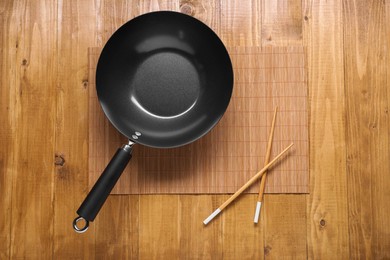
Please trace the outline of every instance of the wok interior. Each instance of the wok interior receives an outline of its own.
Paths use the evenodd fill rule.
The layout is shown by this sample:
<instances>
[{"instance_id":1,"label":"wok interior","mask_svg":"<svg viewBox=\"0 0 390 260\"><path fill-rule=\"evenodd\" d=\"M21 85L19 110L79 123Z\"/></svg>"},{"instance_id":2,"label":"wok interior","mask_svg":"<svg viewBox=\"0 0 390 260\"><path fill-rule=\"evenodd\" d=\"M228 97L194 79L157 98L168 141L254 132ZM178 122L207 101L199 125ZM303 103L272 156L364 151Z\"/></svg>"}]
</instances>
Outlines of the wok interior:
<instances>
[{"instance_id":1,"label":"wok interior","mask_svg":"<svg viewBox=\"0 0 390 260\"><path fill-rule=\"evenodd\" d=\"M233 84L233 75L232 66L226 49L215 33L201 22L189 16L173 12L156 12L137 17L124 25L110 38L103 50L98 62L96 83L99 100L105 113L113 125L123 134L135 142L154 147L176 147L192 142L207 133L219 120L227 108L231 96Z\"/></svg>"}]
</instances>

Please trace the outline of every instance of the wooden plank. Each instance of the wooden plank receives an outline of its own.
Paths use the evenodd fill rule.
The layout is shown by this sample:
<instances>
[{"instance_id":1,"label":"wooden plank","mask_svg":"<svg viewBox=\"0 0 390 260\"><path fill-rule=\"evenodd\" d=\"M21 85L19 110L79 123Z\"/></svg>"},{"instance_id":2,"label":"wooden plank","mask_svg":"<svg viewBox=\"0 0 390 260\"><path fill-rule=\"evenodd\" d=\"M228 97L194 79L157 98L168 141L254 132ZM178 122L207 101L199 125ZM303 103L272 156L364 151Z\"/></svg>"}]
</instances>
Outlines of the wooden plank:
<instances>
[{"instance_id":1,"label":"wooden plank","mask_svg":"<svg viewBox=\"0 0 390 260\"><path fill-rule=\"evenodd\" d=\"M223 259L223 253L222 221L212 225L204 226L202 221L209 213L213 209L222 203L223 196L209 195L179 195L180 205L180 219L178 223L180 227L180 259ZM221 16L220 1L212 0L201 1L199 0L180 0L179 4L181 12L192 16L202 21L219 34L220 30L220 20ZM211 146L206 141L204 145Z\"/></svg>"},{"instance_id":2,"label":"wooden plank","mask_svg":"<svg viewBox=\"0 0 390 260\"><path fill-rule=\"evenodd\" d=\"M309 132L310 136L310 194L307 204L307 223L308 255L309 259L331 259L336 256L341 259L349 259L348 234L348 221L347 196L345 131L344 82L342 8L340 1L314 1L306 0L304 4L304 25L303 29L304 35L304 43L307 47L310 112Z\"/></svg>"},{"instance_id":3,"label":"wooden plank","mask_svg":"<svg viewBox=\"0 0 390 260\"><path fill-rule=\"evenodd\" d=\"M96 18L97 24L96 28L97 40L97 46L103 46L111 36L119 27L138 14L136 6L140 4L135 1L107 0L103 0L99 1L96 7ZM87 47L92 47L95 45L91 45Z\"/></svg>"},{"instance_id":4,"label":"wooden plank","mask_svg":"<svg viewBox=\"0 0 390 260\"><path fill-rule=\"evenodd\" d=\"M190 195L183 195L179 197L180 199L180 249L180 259L223 259L223 253L222 221L213 224L215 225L204 226L202 221L209 213L209 211L217 207L222 203L223 197L214 195L202 195L198 196ZM180 0L180 12L193 16L206 24L211 28L219 35L221 14L220 1L212 0L201 1L195 0ZM211 146L205 142L204 145Z\"/></svg>"},{"instance_id":5,"label":"wooden plank","mask_svg":"<svg viewBox=\"0 0 390 260\"><path fill-rule=\"evenodd\" d=\"M238 1L233 4L234 7L230 9L231 2L222 3L222 14L229 14L221 17L221 31L222 33L226 30L230 32L226 35L222 34L223 40L229 46L244 45L242 46L260 45L264 36L261 32L264 20L263 16L268 10L268 6L262 5L258 2L252 1L250 9L245 11L243 16L240 16L240 12L249 6L248 2L243 3ZM266 235L268 223L264 223L264 208L260 223L256 226L263 234L253 240L249 239L248 247L240 246L247 241L245 237L240 237L236 240L237 234L252 234L253 230L253 226L252 222L253 212L247 210L254 207L255 203L255 195L252 200L246 201L247 205L243 210L237 210L243 215L249 214L245 220L234 218L230 224L226 222L227 231L224 228L224 255L229 258L233 255L232 259L237 258L242 258L242 256L248 256L248 258L255 259L263 258L267 252L268 248L264 246L263 236ZM300 238L305 241L305 233ZM247 252L254 252L253 257ZM237 19L239 26L235 27ZM260 164L261 158L259 161L256 165ZM232 11L232 14L225 11ZM232 229L231 233L227 230ZM225 212L224 218L227 213ZM257 243L253 242L257 240Z\"/></svg>"},{"instance_id":6,"label":"wooden plank","mask_svg":"<svg viewBox=\"0 0 390 260\"><path fill-rule=\"evenodd\" d=\"M264 237L266 224L262 216L259 223L256 226L253 222L254 211L257 200L257 194L245 194L234 201L227 209L223 211L222 216L220 216L208 225L214 225L221 221L223 226L223 259L264 259ZM223 202L230 197L230 196L223 195Z\"/></svg>"},{"instance_id":7,"label":"wooden plank","mask_svg":"<svg viewBox=\"0 0 390 260\"><path fill-rule=\"evenodd\" d=\"M157 11L162 11L166 10L175 11L179 11L179 0L153 0L149 1L137 0L139 2L137 6L138 6L138 15L150 12Z\"/></svg>"},{"instance_id":8,"label":"wooden plank","mask_svg":"<svg viewBox=\"0 0 390 260\"><path fill-rule=\"evenodd\" d=\"M95 227L95 233L92 237L93 241L89 241L94 247L93 254L95 259L111 259L115 258L128 259L138 259L138 228L139 200L138 196L109 196L105 204L102 208L94 223L90 223ZM97 18L96 16L97 25L95 30L97 46L103 46L106 42L117 29L129 20L137 15L136 1L102 1L96 6ZM87 72L89 93L87 96L89 100L87 114L89 113L91 107L98 104L95 87L95 70L91 71L89 66L92 62L96 64L99 53L95 53L93 48L87 48L95 45L91 44L85 47L85 51L88 49L88 59L84 59L88 62ZM100 153L104 153L109 159L102 161L89 162L88 170L99 165L103 167L107 164L118 147L113 146L110 150L106 145L99 143ZM104 133L113 135L118 140L125 140L108 122L99 126ZM88 140L95 137L93 133L89 131ZM93 153L89 143L88 156ZM94 98L90 98L92 94ZM101 171L97 174L101 175Z\"/></svg>"},{"instance_id":9,"label":"wooden plank","mask_svg":"<svg viewBox=\"0 0 390 260\"><path fill-rule=\"evenodd\" d=\"M98 3L97 10L98 10L97 15L97 46L102 47L116 30L125 23L131 19L139 15L149 12L157 11L162 10L166 10L179 11L179 0L154 0L148 1L138 0L134 1L108 0L104 0ZM95 47L91 45L90 47Z\"/></svg>"},{"instance_id":10,"label":"wooden plank","mask_svg":"<svg viewBox=\"0 0 390 260\"><path fill-rule=\"evenodd\" d=\"M17 63L15 62L16 58L17 42L17 29L16 25L19 17L17 14L20 10L14 7L12 1L1 1L0 4L0 127L0 213L0 259L10 259L10 254L11 238L10 234L11 218L11 208L12 180L15 169L14 159L15 155L15 133L17 130L18 117L16 101L18 98L18 93L16 93L15 74Z\"/></svg>"},{"instance_id":11,"label":"wooden plank","mask_svg":"<svg viewBox=\"0 0 390 260\"><path fill-rule=\"evenodd\" d=\"M169 195L146 196L140 196L139 207L139 226L141 227L139 231L139 259L179 259L181 250L180 245L180 210L180 200L178 195Z\"/></svg>"},{"instance_id":12,"label":"wooden plank","mask_svg":"<svg viewBox=\"0 0 390 260\"><path fill-rule=\"evenodd\" d=\"M289 195L283 194L278 195L266 195L264 199L264 237L264 254L266 259L307 259L306 226L307 219L306 214L306 195L297 195L293 194Z\"/></svg>"},{"instance_id":13,"label":"wooden plank","mask_svg":"<svg viewBox=\"0 0 390 260\"><path fill-rule=\"evenodd\" d=\"M212 225L204 226L202 220L206 216L210 213L210 210L214 209L223 202L223 196L209 195L202 195L198 196L190 195L179 195L180 203L180 259L223 259L223 253L222 221L217 222ZM218 34L220 30L220 21L221 15L220 2L214 0L204 1L180 0L180 12L193 16L206 24ZM202 142L206 146L211 146L206 142ZM214 137L210 137L210 141L214 139Z\"/></svg>"},{"instance_id":14,"label":"wooden plank","mask_svg":"<svg viewBox=\"0 0 390 260\"><path fill-rule=\"evenodd\" d=\"M385 0L385 14L386 18L385 22L386 26L386 37L387 35L386 41L387 53L386 58L386 64L390 64L390 17L390 0ZM387 66L387 109L385 109L386 114L390 113L389 112L390 104L390 90L389 86L390 82L390 66ZM389 206L387 205L386 209L389 210ZM389 213L385 213L387 214L388 217L389 215ZM388 194L388 192L384 194Z\"/></svg>"},{"instance_id":15,"label":"wooden plank","mask_svg":"<svg viewBox=\"0 0 390 260\"><path fill-rule=\"evenodd\" d=\"M95 254L95 258L112 258L118 256L128 258L138 258L139 253L145 252L149 253L149 246L142 247L144 244L138 242L139 239L144 242L138 231L138 217L140 214L137 208L139 204L139 196L119 196L121 197L113 196L105 210L106 204L102 210L102 220L97 220L96 224L96 232L95 243L97 246ZM128 2L118 1L102 1L98 7L98 11L97 42L98 46L103 46L112 34L124 23L136 16L150 11L165 10L169 9L178 10L178 1L171 1L132 1ZM117 142L122 143L125 139L108 123L103 123L103 131L106 136L110 136ZM112 223L112 218L118 218L117 226L123 221L129 225L130 233L123 233L123 229L115 228L113 232L108 229ZM109 159L113 155L117 147L112 145L102 145L102 151ZM130 208L130 211L123 212L119 218L114 210L119 207ZM94 167L101 166L107 164L108 160L104 161L96 161ZM121 177L123 182L129 181L129 177L124 174ZM145 204L144 209L149 210L148 206L154 208L154 204ZM90 75L90 82L94 87L94 77ZM93 50L89 61L96 60L97 56L93 57ZM157 251L160 244L156 244L155 248ZM134 159L129 163L134 164ZM119 250L120 255L115 251ZM160 197L155 199L159 201ZM96 99L92 102L97 102ZM136 183L131 185L138 185ZM114 251L111 247L116 249Z\"/></svg>"},{"instance_id":16,"label":"wooden plank","mask_svg":"<svg viewBox=\"0 0 390 260\"><path fill-rule=\"evenodd\" d=\"M177 223L172 223L172 225L178 225L180 232L180 246L179 259L223 259L223 250L222 221L217 220L210 225L206 226L203 225L203 220L210 212L223 202L224 196L210 195L181 195L179 198L179 218Z\"/></svg>"},{"instance_id":17,"label":"wooden plank","mask_svg":"<svg viewBox=\"0 0 390 260\"><path fill-rule=\"evenodd\" d=\"M350 246L350 258L385 259L390 257L390 228L387 222L390 211L389 203L390 195L389 189L390 183L389 175L390 165L389 129L390 125L388 113L389 105L387 74L389 65L387 57L388 56L385 11L385 1L366 1L352 0L343 2L344 28L345 89L346 101L346 129L348 188L348 199Z\"/></svg>"},{"instance_id":18,"label":"wooden plank","mask_svg":"<svg viewBox=\"0 0 390 260\"><path fill-rule=\"evenodd\" d=\"M90 224L90 229L82 235L77 234L71 227L73 220L77 215L76 211L87 194L88 188L88 149L87 145L88 139L88 69L87 50L88 46L96 44L96 16L93 1L59 1L57 22L58 26L58 57L57 61L59 70L57 74L56 93L52 98L56 100L55 149L55 171L54 186L55 190L54 199L54 246L53 257L57 259L67 259L86 258L93 256L94 250L93 239L95 235L94 223Z\"/></svg>"},{"instance_id":19,"label":"wooden plank","mask_svg":"<svg viewBox=\"0 0 390 260\"><path fill-rule=\"evenodd\" d=\"M262 0L262 14L261 33L262 45L302 45L302 0Z\"/></svg>"},{"instance_id":20,"label":"wooden plank","mask_svg":"<svg viewBox=\"0 0 390 260\"><path fill-rule=\"evenodd\" d=\"M117 195L109 197L96 220L96 230L95 259L139 259L138 252L139 246L138 242L139 222L138 218L139 214L139 195L133 195L129 196L125 195Z\"/></svg>"},{"instance_id":21,"label":"wooden plank","mask_svg":"<svg viewBox=\"0 0 390 260\"><path fill-rule=\"evenodd\" d=\"M214 0L180 0L179 2L180 12L194 17L198 19L210 27L215 32L219 35L220 33L220 26L221 12L220 1Z\"/></svg>"},{"instance_id":22,"label":"wooden plank","mask_svg":"<svg viewBox=\"0 0 390 260\"><path fill-rule=\"evenodd\" d=\"M250 46L261 46L261 4L260 0L241 1L235 0L230 1L221 1L220 6L221 6L220 17L221 17L220 32L219 36L227 47L232 47L241 46L245 47Z\"/></svg>"},{"instance_id":23,"label":"wooden plank","mask_svg":"<svg viewBox=\"0 0 390 260\"><path fill-rule=\"evenodd\" d=\"M15 133L14 154L14 160L17 166L13 169L12 192L12 203L11 238L10 259L22 258L51 259L53 251L53 197L54 161L55 101L57 62L57 1L21 1L15 3L15 14L18 25L18 40L12 44L18 44L15 60L18 65L15 72L16 80L12 89L18 93L17 104L13 112L15 120L18 120L18 128Z\"/></svg>"},{"instance_id":24,"label":"wooden plank","mask_svg":"<svg viewBox=\"0 0 390 260\"><path fill-rule=\"evenodd\" d=\"M201 195L197 196L191 195L183 195L179 196L180 202L180 219L178 223L180 227L180 259L222 259L223 251L222 222L216 223L214 225L204 226L202 222L205 216L209 214L209 211L215 208L222 203L222 196L208 195ZM206 24L218 34L220 30L220 1L212 0L201 1L199 0L180 0L179 4L180 8L180 12L190 15L200 20ZM213 138L203 143L204 146L211 146L210 142ZM201 160L200 163L208 162L210 160Z\"/></svg>"}]
</instances>

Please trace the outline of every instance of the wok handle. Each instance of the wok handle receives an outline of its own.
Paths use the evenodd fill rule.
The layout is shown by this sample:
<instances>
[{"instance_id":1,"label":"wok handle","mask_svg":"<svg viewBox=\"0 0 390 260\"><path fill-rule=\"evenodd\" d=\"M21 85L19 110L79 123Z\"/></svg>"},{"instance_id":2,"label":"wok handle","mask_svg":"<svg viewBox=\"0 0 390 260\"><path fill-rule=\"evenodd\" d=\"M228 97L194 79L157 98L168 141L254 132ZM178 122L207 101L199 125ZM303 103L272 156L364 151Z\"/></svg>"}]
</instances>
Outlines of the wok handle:
<instances>
[{"instance_id":1,"label":"wok handle","mask_svg":"<svg viewBox=\"0 0 390 260\"><path fill-rule=\"evenodd\" d=\"M132 156L132 144L129 143L128 145L124 145L122 148L119 148L95 184L77 211L78 216L73 222L73 227L76 232L81 233L85 232L88 229L89 221L93 221L103 205L125 168L130 160ZM80 228L77 226L77 222L84 219L85 223L84 227Z\"/></svg>"}]
</instances>

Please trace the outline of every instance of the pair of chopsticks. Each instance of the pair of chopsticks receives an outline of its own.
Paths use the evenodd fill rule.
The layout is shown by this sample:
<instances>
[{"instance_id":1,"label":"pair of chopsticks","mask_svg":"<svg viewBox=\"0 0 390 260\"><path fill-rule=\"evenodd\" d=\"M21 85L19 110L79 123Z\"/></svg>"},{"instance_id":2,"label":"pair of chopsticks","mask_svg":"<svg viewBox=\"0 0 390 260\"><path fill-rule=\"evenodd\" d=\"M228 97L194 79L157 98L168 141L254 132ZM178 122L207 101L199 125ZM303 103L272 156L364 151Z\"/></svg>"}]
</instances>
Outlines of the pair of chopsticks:
<instances>
[{"instance_id":1,"label":"pair of chopsticks","mask_svg":"<svg viewBox=\"0 0 390 260\"><path fill-rule=\"evenodd\" d=\"M272 143L277 112L278 108L276 107L271 127L271 130L267 146L267 150L265 160L265 164L264 168L259 171L246 183L228 199L219 207L208 217L202 222L206 225L216 216L230 204L235 199L245 190L257 180L264 175L261 181L260 186L259 194L254 218L254 223L258 223L263 195L265 186L265 182L268 168L270 167L283 155L293 146L293 142L286 148L269 163L269 159L271 151Z\"/></svg>"}]
</instances>

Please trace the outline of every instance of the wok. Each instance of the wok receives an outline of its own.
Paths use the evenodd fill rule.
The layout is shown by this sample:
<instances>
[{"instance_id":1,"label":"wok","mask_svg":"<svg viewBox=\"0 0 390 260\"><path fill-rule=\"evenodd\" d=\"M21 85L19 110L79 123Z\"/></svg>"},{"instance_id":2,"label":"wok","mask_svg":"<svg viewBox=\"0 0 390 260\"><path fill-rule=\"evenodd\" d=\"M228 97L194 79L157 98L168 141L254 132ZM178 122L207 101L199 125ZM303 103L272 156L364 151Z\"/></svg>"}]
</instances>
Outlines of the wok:
<instances>
[{"instance_id":1,"label":"wok","mask_svg":"<svg viewBox=\"0 0 390 260\"><path fill-rule=\"evenodd\" d=\"M210 28L195 18L179 13L167 11L149 13L136 17L119 28L110 38L103 49L99 58L96 73L96 89L98 98L105 115L116 129L129 139L129 143L119 148L77 211L78 216L73 222L73 228L80 233L86 231L90 221L94 220L131 157L133 145L137 143L156 148L167 148L183 146L198 139L210 131L218 122L226 110L231 97L233 86L233 74L232 65L227 51L220 39ZM85 220L83 227L77 227L80 220Z\"/></svg>"}]
</instances>

